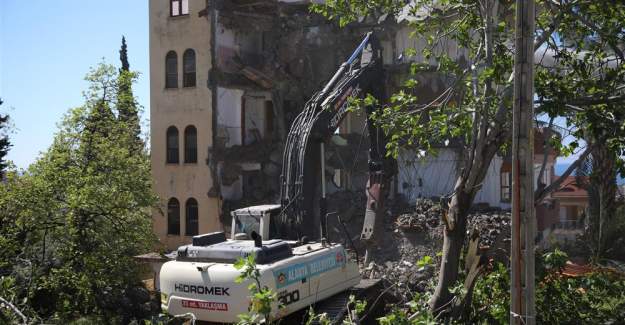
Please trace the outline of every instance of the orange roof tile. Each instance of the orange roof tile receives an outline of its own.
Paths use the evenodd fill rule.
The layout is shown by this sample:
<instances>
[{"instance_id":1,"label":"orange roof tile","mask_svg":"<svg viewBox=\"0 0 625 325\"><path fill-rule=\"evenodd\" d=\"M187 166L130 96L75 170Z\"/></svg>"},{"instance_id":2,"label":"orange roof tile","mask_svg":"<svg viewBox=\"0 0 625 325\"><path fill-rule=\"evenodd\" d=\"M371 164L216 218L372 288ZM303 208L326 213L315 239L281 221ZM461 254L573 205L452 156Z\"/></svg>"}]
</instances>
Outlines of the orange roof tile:
<instances>
[{"instance_id":1,"label":"orange roof tile","mask_svg":"<svg viewBox=\"0 0 625 325\"><path fill-rule=\"evenodd\" d=\"M588 193L583 187L578 184L578 177L574 176L568 176L562 183L559 189L553 192L551 197L558 198L584 198L588 197ZM560 176L554 176L554 180L558 178ZM582 177L583 179L587 179L587 177Z\"/></svg>"}]
</instances>

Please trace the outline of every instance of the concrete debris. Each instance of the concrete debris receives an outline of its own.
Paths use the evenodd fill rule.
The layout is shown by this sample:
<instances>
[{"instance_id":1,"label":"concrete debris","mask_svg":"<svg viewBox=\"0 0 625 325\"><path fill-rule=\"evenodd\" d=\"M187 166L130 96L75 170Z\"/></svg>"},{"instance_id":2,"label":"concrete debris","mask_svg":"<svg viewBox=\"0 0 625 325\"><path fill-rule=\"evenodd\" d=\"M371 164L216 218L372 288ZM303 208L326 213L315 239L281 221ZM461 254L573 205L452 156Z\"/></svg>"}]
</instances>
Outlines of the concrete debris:
<instances>
[{"instance_id":1,"label":"concrete debris","mask_svg":"<svg viewBox=\"0 0 625 325\"><path fill-rule=\"evenodd\" d=\"M468 217L468 225L467 229L471 229L477 227L480 233L480 241L481 245L491 247L499 240L505 243L510 237L510 213L499 209L491 209L482 207L470 213ZM436 238L440 231L442 209L440 204L428 199L417 199L414 211L399 215L395 223L396 227L402 231L411 232L419 231L424 232L429 232Z\"/></svg>"},{"instance_id":2,"label":"concrete debris","mask_svg":"<svg viewBox=\"0 0 625 325\"><path fill-rule=\"evenodd\" d=\"M389 293L394 301L409 301L414 292L424 292L428 287L428 282L436 276L438 266L440 262L440 253L442 249L443 233L443 226L441 220L442 209L439 203L428 199L418 199L410 210L405 209L389 219L386 233L378 251L374 252L374 261L366 265L361 265L361 272L364 278L382 278L390 286ZM480 235L480 248L485 251L488 256L496 261L505 262L509 254L510 236L510 212L482 208L469 213L467 231L477 227ZM423 265L418 262L426 255L431 257L431 263ZM393 207L400 206L399 202L392 202Z\"/></svg>"},{"instance_id":3,"label":"concrete debris","mask_svg":"<svg viewBox=\"0 0 625 325\"><path fill-rule=\"evenodd\" d=\"M440 205L428 199L418 199L415 206L415 211L401 215L397 218L396 225L399 229L406 231L428 231L439 226L442 212Z\"/></svg>"},{"instance_id":4,"label":"concrete debris","mask_svg":"<svg viewBox=\"0 0 625 325\"><path fill-rule=\"evenodd\" d=\"M502 211L494 211L490 212L471 214L469 218L469 225L472 227L477 227L480 233L480 243L490 247L494 247L503 243L509 243L510 235L510 220L511 216L510 212Z\"/></svg>"}]
</instances>

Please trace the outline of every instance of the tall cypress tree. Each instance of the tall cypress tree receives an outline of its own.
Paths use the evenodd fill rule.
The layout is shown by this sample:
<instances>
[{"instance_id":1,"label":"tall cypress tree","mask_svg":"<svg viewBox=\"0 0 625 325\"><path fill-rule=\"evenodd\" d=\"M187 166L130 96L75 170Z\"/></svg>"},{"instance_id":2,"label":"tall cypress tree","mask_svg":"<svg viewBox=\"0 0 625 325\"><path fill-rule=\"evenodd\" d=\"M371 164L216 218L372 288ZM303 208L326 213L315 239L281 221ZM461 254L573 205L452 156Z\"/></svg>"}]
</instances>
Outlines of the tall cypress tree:
<instances>
[{"instance_id":1,"label":"tall cypress tree","mask_svg":"<svg viewBox=\"0 0 625 325\"><path fill-rule=\"evenodd\" d=\"M4 177L5 170L7 166L7 161L6 163L5 158L8 153L9 149L11 146L7 133L8 124L9 116L5 114L6 115L0 115L0 178ZM3 102L0 98L0 106Z\"/></svg>"},{"instance_id":2,"label":"tall cypress tree","mask_svg":"<svg viewBox=\"0 0 625 325\"><path fill-rule=\"evenodd\" d=\"M122 42L121 47L119 52L120 54L120 59L122 66L119 72L124 71L129 71L129 65L127 53L127 46L126 41L124 36L122 36Z\"/></svg>"},{"instance_id":3,"label":"tall cypress tree","mask_svg":"<svg viewBox=\"0 0 625 325\"><path fill-rule=\"evenodd\" d=\"M133 151L140 151L143 147L143 143L140 136L141 132L137 105L132 90L132 83L136 75L136 74L129 70L129 64L127 52L127 44L124 36L122 36L122 40L121 47L119 51L120 55L121 67L119 71L118 83L119 83L117 103L118 117L119 122L125 124L125 126L128 130L135 138L135 142L133 145Z\"/></svg>"}]
</instances>

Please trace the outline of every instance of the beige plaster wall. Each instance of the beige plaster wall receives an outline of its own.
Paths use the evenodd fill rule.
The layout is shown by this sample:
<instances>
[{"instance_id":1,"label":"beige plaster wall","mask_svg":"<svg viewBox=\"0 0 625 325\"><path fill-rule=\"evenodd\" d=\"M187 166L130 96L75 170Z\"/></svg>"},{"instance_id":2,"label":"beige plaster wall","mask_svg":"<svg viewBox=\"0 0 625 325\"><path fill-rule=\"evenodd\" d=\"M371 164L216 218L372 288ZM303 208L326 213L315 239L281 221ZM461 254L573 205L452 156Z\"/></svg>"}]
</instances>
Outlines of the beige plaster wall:
<instances>
[{"instance_id":1,"label":"beige plaster wall","mask_svg":"<svg viewBox=\"0 0 625 325\"><path fill-rule=\"evenodd\" d=\"M153 228L160 241L169 249L174 249L180 244L190 242L190 237L167 235L167 201L174 196L179 200L181 207L180 220L180 231L184 235L185 225L185 202L190 198L194 198L198 201L199 233L219 230L221 226L218 220L218 200L207 196L212 183L209 169L207 163L208 149L212 144L211 93L207 85L208 72L210 68L210 21L205 17L199 17L198 12L205 8L205 1L197 0L189 0L189 15L174 17L170 17L170 0L149 0L150 68L150 101L151 163L155 189L160 198L161 211L155 210L153 214ZM182 88L182 57L185 49L194 49L196 54L196 87ZM194 125L197 130L198 161L194 164L183 163L184 129L189 125ZM176 126L179 132L180 164L166 164L166 131L169 126ZM165 89L165 57L169 50L176 51L178 58L178 88Z\"/></svg>"}]
</instances>

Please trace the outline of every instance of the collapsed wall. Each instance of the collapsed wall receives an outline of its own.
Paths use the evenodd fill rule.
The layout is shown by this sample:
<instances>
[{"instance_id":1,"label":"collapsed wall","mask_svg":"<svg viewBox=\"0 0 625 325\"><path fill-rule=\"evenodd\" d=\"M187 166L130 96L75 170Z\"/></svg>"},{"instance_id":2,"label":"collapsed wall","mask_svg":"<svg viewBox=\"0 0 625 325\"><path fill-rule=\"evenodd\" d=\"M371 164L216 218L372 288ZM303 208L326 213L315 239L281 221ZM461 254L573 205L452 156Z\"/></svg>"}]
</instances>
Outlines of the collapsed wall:
<instances>
[{"instance_id":1,"label":"collapsed wall","mask_svg":"<svg viewBox=\"0 0 625 325\"><path fill-rule=\"evenodd\" d=\"M211 167L218 181L208 194L223 199L221 220L224 225L229 225L229 211L241 207L260 203L275 202L278 198L283 146L289 126L311 96L329 79L351 52L367 29L363 26L342 28L320 16L309 13L307 4L301 2L259 1L221 1L201 14L208 15L214 10L215 64L209 73L209 79L216 92L215 117L216 123L214 145L210 149ZM328 171L331 191L358 186L364 190L366 167L367 140L362 137L364 121L362 114L350 114L328 149Z\"/></svg>"},{"instance_id":2,"label":"collapsed wall","mask_svg":"<svg viewBox=\"0 0 625 325\"><path fill-rule=\"evenodd\" d=\"M366 20L340 28L337 24L309 11L308 1L234 0L230 1L213 1L203 14L213 16L214 64L209 73L209 82L215 90L215 136L210 153L210 165L218 181L208 194L222 199L221 219L225 227L229 225L229 210L261 203L276 203L279 197L282 150L289 127L310 97L327 81L350 54L366 32L374 30L381 43L386 76L379 84L390 94L401 88L404 81L409 77L418 80L418 85L411 90L424 104L433 100L448 86L449 81L432 71L424 71L415 76L409 73L411 62L423 62L422 54L407 55L406 48L423 49L426 41L411 38L409 25L390 16L379 22ZM367 178L367 143L364 114L355 111L345 119L327 150L327 182L329 191L364 191ZM418 159L410 152L404 152L399 160L400 172L392 184L391 195L404 194L411 202L417 198L439 196L451 192L462 154L457 147L450 146L439 153L450 157L442 160L437 157ZM477 201L496 205L501 202L498 189L486 187L478 194ZM463 52L451 43L446 51L463 62ZM489 180L499 181L499 161L489 171ZM443 167L446 182L442 182L433 172L440 174ZM436 65L435 59L431 59L429 64Z\"/></svg>"}]
</instances>

